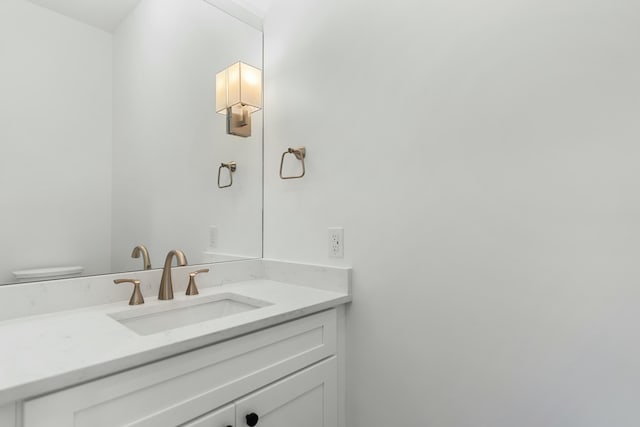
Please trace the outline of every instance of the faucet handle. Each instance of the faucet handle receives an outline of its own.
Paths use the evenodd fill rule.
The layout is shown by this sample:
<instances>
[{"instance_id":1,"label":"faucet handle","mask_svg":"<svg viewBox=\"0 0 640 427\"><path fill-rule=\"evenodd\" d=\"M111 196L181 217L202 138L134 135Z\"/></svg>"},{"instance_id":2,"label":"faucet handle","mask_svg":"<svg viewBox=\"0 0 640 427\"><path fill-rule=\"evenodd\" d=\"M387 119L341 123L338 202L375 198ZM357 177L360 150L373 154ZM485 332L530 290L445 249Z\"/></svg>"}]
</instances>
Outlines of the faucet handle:
<instances>
[{"instance_id":1,"label":"faucet handle","mask_svg":"<svg viewBox=\"0 0 640 427\"><path fill-rule=\"evenodd\" d=\"M142 294L140 290L140 284L141 284L140 280L130 279L118 279L114 280L115 284L127 283L131 283L135 286L131 297L128 305L137 305L144 304L144 300Z\"/></svg>"},{"instance_id":2,"label":"faucet handle","mask_svg":"<svg viewBox=\"0 0 640 427\"><path fill-rule=\"evenodd\" d=\"M188 286L186 291L186 295L197 295L200 293L199 292L197 288L195 280L195 276L201 273L206 273L210 271L208 268L204 268L206 269L202 269L189 273L189 281Z\"/></svg>"}]
</instances>

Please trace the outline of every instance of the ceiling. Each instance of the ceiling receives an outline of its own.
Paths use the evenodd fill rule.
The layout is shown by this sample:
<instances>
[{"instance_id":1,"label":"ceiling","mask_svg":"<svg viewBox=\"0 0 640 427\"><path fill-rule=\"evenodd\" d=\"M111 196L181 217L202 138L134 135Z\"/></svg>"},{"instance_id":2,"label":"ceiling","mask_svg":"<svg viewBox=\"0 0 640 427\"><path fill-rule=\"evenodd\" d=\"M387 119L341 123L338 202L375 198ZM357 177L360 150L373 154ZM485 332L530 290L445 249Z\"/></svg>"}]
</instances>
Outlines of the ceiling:
<instances>
[{"instance_id":1,"label":"ceiling","mask_svg":"<svg viewBox=\"0 0 640 427\"><path fill-rule=\"evenodd\" d=\"M269 9L272 0L232 0L240 6L252 12L261 18L264 18L268 9Z\"/></svg>"},{"instance_id":2,"label":"ceiling","mask_svg":"<svg viewBox=\"0 0 640 427\"><path fill-rule=\"evenodd\" d=\"M28 0L33 3L93 26L100 28L108 32L113 32L122 21L136 6L142 0ZM261 19L264 17L270 5L272 0L226 0L222 2L218 1L209 1L212 3L221 3L225 10L224 3L234 3L241 8L246 10Z\"/></svg>"},{"instance_id":3,"label":"ceiling","mask_svg":"<svg viewBox=\"0 0 640 427\"><path fill-rule=\"evenodd\" d=\"M141 0L29 0L31 2L51 10L88 24L102 29L108 32L113 32L120 23Z\"/></svg>"}]
</instances>

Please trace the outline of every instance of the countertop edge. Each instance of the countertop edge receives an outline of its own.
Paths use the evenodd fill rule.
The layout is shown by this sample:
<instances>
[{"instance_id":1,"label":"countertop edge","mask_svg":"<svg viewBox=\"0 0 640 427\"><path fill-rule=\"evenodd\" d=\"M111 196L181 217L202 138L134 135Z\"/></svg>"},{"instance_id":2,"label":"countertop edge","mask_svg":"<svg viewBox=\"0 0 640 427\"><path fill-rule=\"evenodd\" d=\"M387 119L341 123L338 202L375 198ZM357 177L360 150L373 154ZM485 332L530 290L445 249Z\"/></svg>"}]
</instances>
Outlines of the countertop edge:
<instances>
[{"instance_id":1,"label":"countertop edge","mask_svg":"<svg viewBox=\"0 0 640 427\"><path fill-rule=\"evenodd\" d=\"M281 313L275 315L239 325L220 331L213 332L179 342L169 344L134 354L65 373L6 388L0 390L0 406L33 398L112 375L148 364L232 339L283 323L346 304L352 301L352 296L348 294L330 300Z\"/></svg>"}]
</instances>

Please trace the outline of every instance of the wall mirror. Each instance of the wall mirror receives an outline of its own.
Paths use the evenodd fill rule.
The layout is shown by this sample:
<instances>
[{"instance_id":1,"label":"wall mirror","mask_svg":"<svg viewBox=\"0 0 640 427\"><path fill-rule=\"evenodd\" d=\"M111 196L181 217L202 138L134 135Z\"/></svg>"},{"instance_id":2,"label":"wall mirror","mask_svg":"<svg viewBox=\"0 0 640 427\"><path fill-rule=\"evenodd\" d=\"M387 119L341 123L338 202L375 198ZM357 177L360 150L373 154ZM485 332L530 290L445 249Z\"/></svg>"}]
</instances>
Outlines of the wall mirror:
<instances>
[{"instance_id":1,"label":"wall mirror","mask_svg":"<svg viewBox=\"0 0 640 427\"><path fill-rule=\"evenodd\" d=\"M246 139L227 135L225 117L215 113L215 74L238 60L262 68L262 32L202 0L2 0L0 7L0 181L2 220L0 224L0 284L16 283L15 271L66 266L81 266L85 275L142 270L142 259L131 258L133 248L141 243L149 249L153 268L161 268L168 250L183 249L190 264L262 257L262 111L253 114L253 135ZM218 166L229 161L237 164L231 188L217 188Z\"/></svg>"}]
</instances>

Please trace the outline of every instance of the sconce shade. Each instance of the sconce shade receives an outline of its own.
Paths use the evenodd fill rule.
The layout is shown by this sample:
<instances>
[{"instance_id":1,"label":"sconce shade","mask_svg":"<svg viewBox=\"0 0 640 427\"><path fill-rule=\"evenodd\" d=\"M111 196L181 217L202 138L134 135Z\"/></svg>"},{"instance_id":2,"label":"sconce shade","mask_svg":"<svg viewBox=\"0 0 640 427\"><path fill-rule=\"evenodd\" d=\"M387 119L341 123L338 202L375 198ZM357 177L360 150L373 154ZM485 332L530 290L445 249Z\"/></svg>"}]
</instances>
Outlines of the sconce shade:
<instances>
[{"instance_id":1,"label":"sconce shade","mask_svg":"<svg viewBox=\"0 0 640 427\"><path fill-rule=\"evenodd\" d=\"M242 62L237 62L216 75L216 112L227 115L227 134L245 137L251 136L251 113L261 109L262 93L262 71Z\"/></svg>"},{"instance_id":2,"label":"sconce shade","mask_svg":"<svg viewBox=\"0 0 640 427\"><path fill-rule=\"evenodd\" d=\"M234 112L245 107L250 114L261 109L262 93L262 72L258 69L242 62L237 62L216 75L216 112L223 114L227 114L227 109L231 107Z\"/></svg>"}]
</instances>

